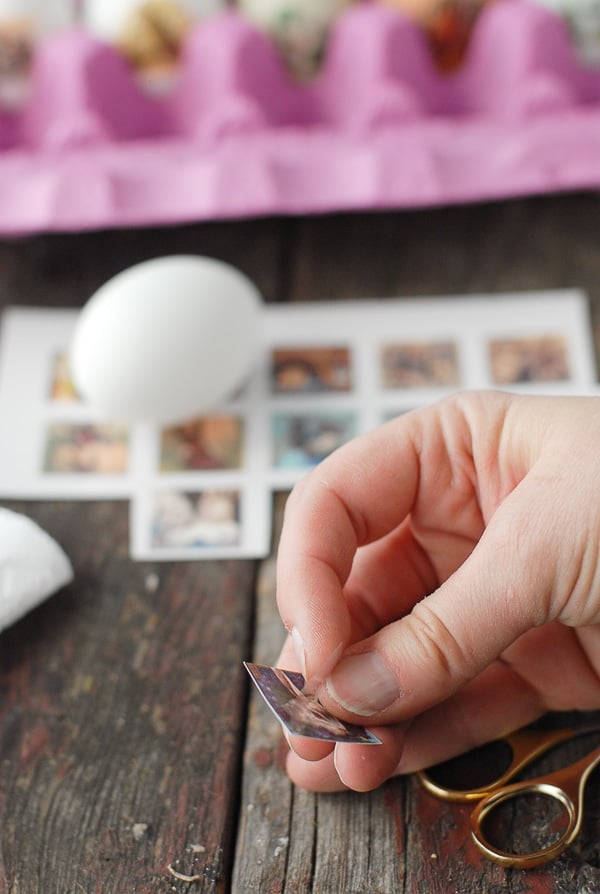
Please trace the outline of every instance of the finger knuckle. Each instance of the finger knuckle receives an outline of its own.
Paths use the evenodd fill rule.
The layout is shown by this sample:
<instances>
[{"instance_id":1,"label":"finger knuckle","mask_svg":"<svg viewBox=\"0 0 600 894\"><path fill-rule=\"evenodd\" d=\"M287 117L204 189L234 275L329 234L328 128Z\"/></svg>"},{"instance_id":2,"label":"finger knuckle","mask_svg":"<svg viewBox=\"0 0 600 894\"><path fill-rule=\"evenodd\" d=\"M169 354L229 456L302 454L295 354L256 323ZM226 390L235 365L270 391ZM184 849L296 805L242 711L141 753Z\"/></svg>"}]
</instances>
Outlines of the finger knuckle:
<instances>
[{"instance_id":1,"label":"finger knuckle","mask_svg":"<svg viewBox=\"0 0 600 894\"><path fill-rule=\"evenodd\" d=\"M473 655L457 637L443 620L431 607L427 598L416 605L411 616L417 651L415 658L431 678L431 674L437 672L441 682L453 681L453 688L458 688L473 676L475 660Z\"/></svg>"}]
</instances>

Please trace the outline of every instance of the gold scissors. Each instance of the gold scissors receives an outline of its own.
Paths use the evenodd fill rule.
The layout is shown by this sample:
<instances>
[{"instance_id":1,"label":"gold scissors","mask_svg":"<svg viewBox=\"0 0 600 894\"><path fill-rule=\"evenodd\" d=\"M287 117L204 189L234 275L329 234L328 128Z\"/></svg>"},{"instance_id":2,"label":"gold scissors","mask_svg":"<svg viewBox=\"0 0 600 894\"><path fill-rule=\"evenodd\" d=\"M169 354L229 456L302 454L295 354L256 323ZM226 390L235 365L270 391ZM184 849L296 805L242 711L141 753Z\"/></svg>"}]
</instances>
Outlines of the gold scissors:
<instances>
[{"instance_id":1,"label":"gold scissors","mask_svg":"<svg viewBox=\"0 0 600 894\"><path fill-rule=\"evenodd\" d=\"M557 857L573 843L581 828L583 813L584 789L593 769L600 765L600 747L596 748L580 760L555 772L522 782L510 783L514 777L538 758L558 745L576 737L600 731L600 725L549 730L522 729L496 740L509 747L511 754L510 762L504 771L480 787L452 788L434 779L434 769L419 772L419 779L428 792L443 800L457 802L478 802L471 816L471 836L478 849L487 857L507 867L526 869L536 867ZM527 853L512 853L492 844L485 833L485 825L490 813L500 805L530 795L540 795L558 802L566 818L566 826L550 844Z\"/></svg>"}]
</instances>

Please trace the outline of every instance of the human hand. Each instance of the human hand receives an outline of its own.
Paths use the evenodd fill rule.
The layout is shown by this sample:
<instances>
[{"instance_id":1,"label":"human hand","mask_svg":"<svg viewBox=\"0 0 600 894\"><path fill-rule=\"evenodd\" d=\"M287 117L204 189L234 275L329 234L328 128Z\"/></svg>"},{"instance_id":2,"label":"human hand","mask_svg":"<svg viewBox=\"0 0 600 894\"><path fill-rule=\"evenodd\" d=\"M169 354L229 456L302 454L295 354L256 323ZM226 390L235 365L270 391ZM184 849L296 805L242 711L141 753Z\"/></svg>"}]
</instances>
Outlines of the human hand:
<instances>
[{"instance_id":1,"label":"human hand","mask_svg":"<svg viewBox=\"0 0 600 894\"><path fill-rule=\"evenodd\" d=\"M289 634L278 665L302 671L327 708L343 719L368 725L382 740L381 746L328 745L294 738L286 766L295 783L314 790L373 789L390 776L423 768L524 725L548 710L600 710L600 401L596 398L547 398L476 392L456 395L434 405L400 417L340 448L300 482L288 500L278 556L277 590L280 613Z\"/></svg>"}]
</instances>

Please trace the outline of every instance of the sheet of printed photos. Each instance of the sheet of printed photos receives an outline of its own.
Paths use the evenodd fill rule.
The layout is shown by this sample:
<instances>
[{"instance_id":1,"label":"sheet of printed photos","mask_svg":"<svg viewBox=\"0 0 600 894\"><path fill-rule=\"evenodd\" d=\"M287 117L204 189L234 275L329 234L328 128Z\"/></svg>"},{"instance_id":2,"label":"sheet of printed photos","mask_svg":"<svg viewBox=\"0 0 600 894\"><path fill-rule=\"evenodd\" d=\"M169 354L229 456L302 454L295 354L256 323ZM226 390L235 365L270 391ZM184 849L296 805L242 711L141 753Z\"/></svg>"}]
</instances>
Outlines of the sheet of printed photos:
<instances>
[{"instance_id":1,"label":"sheet of printed photos","mask_svg":"<svg viewBox=\"0 0 600 894\"><path fill-rule=\"evenodd\" d=\"M596 381L596 370L585 296L575 290L538 293L412 300L337 302L306 305L281 305L269 308L265 322L265 365L261 379L267 383L263 403L268 431L265 442L269 451L267 481L272 488L287 488L324 457L348 439L402 413L434 401L453 391L475 388L493 388L534 393L570 394L588 392Z\"/></svg>"},{"instance_id":2,"label":"sheet of printed photos","mask_svg":"<svg viewBox=\"0 0 600 894\"><path fill-rule=\"evenodd\" d=\"M68 350L78 313L70 309L8 308L3 315L0 346L0 497L42 499L129 499L131 503L131 551L136 559L168 560L263 556L270 548L272 491L288 489L339 445L389 419L460 389L495 388L532 393L579 394L596 391L596 368L585 296L577 289L505 295L333 302L265 306L260 360L245 387L207 415L173 426L129 425L102 417L78 397L69 377Z\"/></svg>"}]
</instances>

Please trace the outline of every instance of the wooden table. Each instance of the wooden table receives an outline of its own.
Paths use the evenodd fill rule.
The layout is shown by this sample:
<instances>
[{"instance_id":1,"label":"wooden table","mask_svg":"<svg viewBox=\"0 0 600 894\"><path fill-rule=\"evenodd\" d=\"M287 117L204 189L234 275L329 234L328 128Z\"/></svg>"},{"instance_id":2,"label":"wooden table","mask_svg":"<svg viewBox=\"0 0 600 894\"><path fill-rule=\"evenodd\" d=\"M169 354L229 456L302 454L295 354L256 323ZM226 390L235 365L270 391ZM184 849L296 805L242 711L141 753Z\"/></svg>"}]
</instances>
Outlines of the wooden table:
<instances>
[{"instance_id":1,"label":"wooden table","mask_svg":"<svg viewBox=\"0 0 600 894\"><path fill-rule=\"evenodd\" d=\"M274 661L283 635L274 607L273 557L263 562L135 563L128 557L128 517L125 503L15 502L4 504L33 517L61 543L73 562L76 581L1 636L0 661L0 894L152 894L214 892L387 894L391 892L520 892L586 894L600 891L600 785L593 778L583 832L572 850L546 869L508 872L478 857L468 841L468 809L434 802L412 779L395 780L374 793L319 796L293 789L282 769L283 753L278 726L250 691L241 660ZM155 255L188 252L219 257L242 268L257 284L268 301L406 296L580 286L590 294L596 346L600 346L600 201L593 193L437 210L305 219L271 219L135 231L43 236L0 244L0 299L3 304L80 306L103 281L127 266ZM277 496L276 509L280 518L283 496Z\"/></svg>"}]
</instances>

